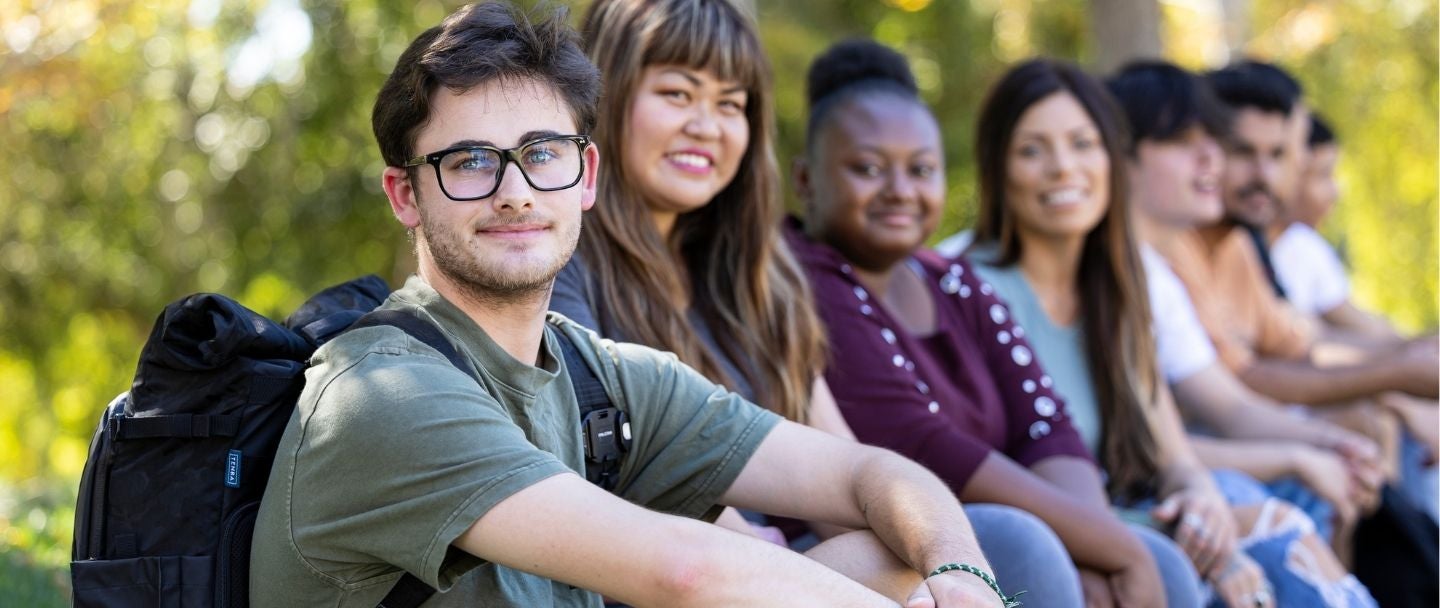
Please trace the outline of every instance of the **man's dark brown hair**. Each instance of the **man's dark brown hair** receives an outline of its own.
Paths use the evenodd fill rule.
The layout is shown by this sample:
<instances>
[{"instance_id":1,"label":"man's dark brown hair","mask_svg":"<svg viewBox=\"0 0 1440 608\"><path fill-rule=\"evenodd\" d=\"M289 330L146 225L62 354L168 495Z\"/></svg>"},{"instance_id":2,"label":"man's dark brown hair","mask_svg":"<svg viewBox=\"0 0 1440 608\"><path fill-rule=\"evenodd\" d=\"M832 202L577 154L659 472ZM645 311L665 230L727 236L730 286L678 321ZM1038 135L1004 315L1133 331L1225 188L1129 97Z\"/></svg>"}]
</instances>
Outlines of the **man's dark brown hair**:
<instances>
[{"instance_id":1,"label":"man's dark brown hair","mask_svg":"<svg viewBox=\"0 0 1440 608\"><path fill-rule=\"evenodd\" d=\"M567 11L562 7L555 8L546 19L537 23L509 3L496 1L468 5L458 9L437 26L422 33L406 49L378 94L372 115L372 127L386 165L398 167L417 153L413 149L419 130L430 120L431 95L442 86L459 93L494 80L532 79L548 85L567 103L580 134L588 134L593 127L601 85L598 71L580 49L578 36L567 24Z\"/></svg>"}]
</instances>

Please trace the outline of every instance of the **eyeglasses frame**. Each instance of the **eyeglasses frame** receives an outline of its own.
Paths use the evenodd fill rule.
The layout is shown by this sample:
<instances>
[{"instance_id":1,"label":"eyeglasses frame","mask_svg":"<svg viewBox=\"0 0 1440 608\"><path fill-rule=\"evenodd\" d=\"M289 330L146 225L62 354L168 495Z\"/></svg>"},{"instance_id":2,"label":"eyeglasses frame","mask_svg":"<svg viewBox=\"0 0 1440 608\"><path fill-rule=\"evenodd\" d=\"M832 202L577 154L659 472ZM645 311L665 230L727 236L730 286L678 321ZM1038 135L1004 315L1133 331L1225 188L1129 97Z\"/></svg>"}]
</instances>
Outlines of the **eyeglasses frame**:
<instances>
[{"instance_id":1,"label":"eyeglasses frame","mask_svg":"<svg viewBox=\"0 0 1440 608\"><path fill-rule=\"evenodd\" d=\"M592 143L588 135L556 135L536 139L508 149L489 146L466 145L453 147L409 159L401 167L408 169L428 164L433 167L437 182L444 194L454 202L467 202L484 199L494 195L498 191L510 163L515 163L528 185L534 190L540 192L547 192L563 190L574 187L582 180L585 172L584 150ZM448 154L468 150L487 150L497 153L501 161L496 180L492 190L483 195L473 197L457 198L448 191L441 175L440 161ZM521 150L535 144L560 140L567 140L578 144L580 152L580 167L574 180L568 184L560 187L544 188L537 186L532 180L524 168L524 164L517 157Z\"/></svg>"}]
</instances>

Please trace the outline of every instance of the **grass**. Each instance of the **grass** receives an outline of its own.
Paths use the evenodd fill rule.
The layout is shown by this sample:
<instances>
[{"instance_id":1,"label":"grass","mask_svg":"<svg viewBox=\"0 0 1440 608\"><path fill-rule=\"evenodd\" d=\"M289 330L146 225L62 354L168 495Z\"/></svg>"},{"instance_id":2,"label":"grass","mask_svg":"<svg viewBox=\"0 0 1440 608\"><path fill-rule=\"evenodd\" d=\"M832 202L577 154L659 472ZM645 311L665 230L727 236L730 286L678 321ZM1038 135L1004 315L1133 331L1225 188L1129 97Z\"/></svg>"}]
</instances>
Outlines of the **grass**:
<instances>
[{"instance_id":1,"label":"grass","mask_svg":"<svg viewBox=\"0 0 1440 608\"><path fill-rule=\"evenodd\" d=\"M67 484L26 483L17 486L0 482L0 605L42 608L70 606L69 558L74 516L74 489Z\"/></svg>"}]
</instances>

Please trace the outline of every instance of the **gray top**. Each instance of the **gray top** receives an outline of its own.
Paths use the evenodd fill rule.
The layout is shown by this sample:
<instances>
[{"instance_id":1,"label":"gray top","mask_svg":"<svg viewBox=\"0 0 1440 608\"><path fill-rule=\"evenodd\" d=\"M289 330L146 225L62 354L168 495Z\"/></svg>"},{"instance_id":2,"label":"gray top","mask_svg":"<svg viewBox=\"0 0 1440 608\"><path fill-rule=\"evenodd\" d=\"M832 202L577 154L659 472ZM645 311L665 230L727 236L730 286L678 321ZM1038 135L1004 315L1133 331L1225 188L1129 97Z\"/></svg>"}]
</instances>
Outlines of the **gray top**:
<instances>
[{"instance_id":1,"label":"gray top","mask_svg":"<svg viewBox=\"0 0 1440 608\"><path fill-rule=\"evenodd\" d=\"M610 315L599 310L599 294L594 278L578 252L557 276L551 298L550 309L607 338L618 341L629 341L634 338L626 335ZM728 388L752 401L757 398L754 388L747 379L740 364L727 356L716 340L712 329L698 311L692 308L687 311L687 319L704 347L715 359L735 385Z\"/></svg>"},{"instance_id":2,"label":"gray top","mask_svg":"<svg viewBox=\"0 0 1440 608\"><path fill-rule=\"evenodd\" d=\"M995 248L977 245L965 254L980 275L994 287L1000 297L1007 302L1018 324L1025 328L1026 335L1044 367L1054 378L1056 391L1064 396L1073 425L1079 433L1087 449L1093 454L1097 453L1102 426L1095 391L1082 341L1082 333L1078 325L1059 326L1052 322L1041 306L1032 288L1017 265L1001 267L991 263L995 258Z\"/></svg>"},{"instance_id":3,"label":"gray top","mask_svg":"<svg viewBox=\"0 0 1440 608\"><path fill-rule=\"evenodd\" d=\"M251 598L256 607L291 606L374 607L405 570L442 591L425 606L601 606L599 595L481 560L450 545L488 510L520 490L552 475L584 471L578 406L554 332L568 333L617 406L629 414L634 441L621 466L616 494L649 509L695 518L712 518L720 512L715 504L779 418L706 380L670 355L639 346L608 341L556 314L549 315L538 367L513 359L460 310L415 276L382 307L413 311L437 325L479 374L479 384L433 349L393 327L373 327L346 333L315 352L305 387L280 444L257 522L253 544Z\"/></svg>"}]
</instances>

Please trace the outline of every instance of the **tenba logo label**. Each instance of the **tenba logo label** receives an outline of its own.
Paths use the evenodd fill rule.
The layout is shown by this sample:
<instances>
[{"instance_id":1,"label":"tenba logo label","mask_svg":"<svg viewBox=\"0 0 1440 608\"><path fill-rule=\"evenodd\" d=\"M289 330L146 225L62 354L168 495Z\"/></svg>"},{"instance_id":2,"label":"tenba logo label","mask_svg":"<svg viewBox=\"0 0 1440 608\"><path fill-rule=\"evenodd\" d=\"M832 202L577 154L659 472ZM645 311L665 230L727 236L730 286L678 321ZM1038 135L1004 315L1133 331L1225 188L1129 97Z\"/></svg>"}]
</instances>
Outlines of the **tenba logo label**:
<instances>
[{"instance_id":1,"label":"tenba logo label","mask_svg":"<svg viewBox=\"0 0 1440 608\"><path fill-rule=\"evenodd\" d=\"M229 487L236 488L240 487L242 452L237 450L230 450L227 456L227 460L225 478L225 485Z\"/></svg>"}]
</instances>

